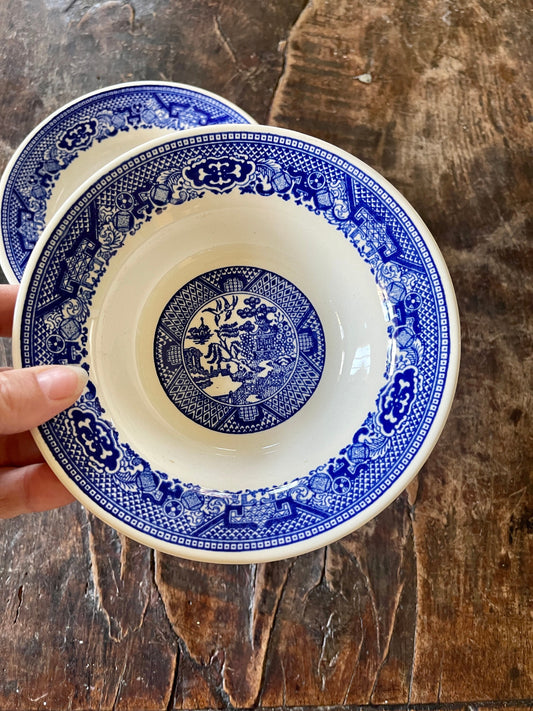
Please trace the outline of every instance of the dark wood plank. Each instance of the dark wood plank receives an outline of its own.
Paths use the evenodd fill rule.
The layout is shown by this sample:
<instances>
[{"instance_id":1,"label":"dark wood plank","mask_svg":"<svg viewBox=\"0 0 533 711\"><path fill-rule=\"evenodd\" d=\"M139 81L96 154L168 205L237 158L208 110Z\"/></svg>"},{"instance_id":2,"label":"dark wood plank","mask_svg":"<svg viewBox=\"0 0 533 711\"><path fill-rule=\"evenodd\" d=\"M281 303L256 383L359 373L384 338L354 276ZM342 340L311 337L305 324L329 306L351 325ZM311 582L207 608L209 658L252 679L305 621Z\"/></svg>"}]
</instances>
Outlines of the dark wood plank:
<instances>
[{"instance_id":1,"label":"dark wood plank","mask_svg":"<svg viewBox=\"0 0 533 711\"><path fill-rule=\"evenodd\" d=\"M261 691L265 663L270 646L273 627L292 565L291 561L253 566L217 566L177 560L167 556L157 555L156 578L169 618L177 635L182 641L178 689L176 708L200 708L223 707L228 703L238 707L251 707L257 704ZM207 687L210 692L198 698L198 690ZM191 699L190 689L194 695Z\"/></svg>"},{"instance_id":2,"label":"dark wood plank","mask_svg":"<svg viewBox=\"0 0 533 711\"><path fill-rule=\"evenodd\" d=\"M455 404L440 441L415 483L373 522L332 546L289 561L255 566L213 566L158 555L122 537L74 504L60 511L0 523L0 589L5 608L0 613L0 709L195 709L241 707L341 708L348 704L403 709L530 708L533 695L532 555L533 551L532 296L531 198L528 171L531 105L530 18L526 1L382 0L377 3L325 0L280 0L252 3L245 0L114 0L98 3L81 0L5 0L0 6L0 162L2 167L29 130L52 110L86 91L123 80L161 78L196 84L225 95L261 121L303 130L349 150L383 173L405 194L431 228L445 256L457 290L463 328L463 359ZM0 342L0 365L10 362L6 342Z\"/></svg>"},{"instance_id":3,"label":"dark wood plank","mask_svg":"<svg viewBox=\"0 0 533 711\"><path fill-rule=\"evenodd\" d=\"M532 689L531 611L532 493L533 454L531 421L532 283L531 203L527 165L530 144L531 88L523 79L530 37L526 3L447 3L433 2L333 3L325 1L310 4L291 36L286 70L270 112L270 121L298 127L350 150L386 175L410 199L431 228L447 260L457 290L463 326L463 361L456 402L440 443L421 475L411 514L417 584L409 603L416 601L413 663L409 685L394 696L378 682L370 699L363 684L351 699L357 703L407 700L421 703L529 697ZM370 84L356 78L369 72Z\"/></svg>"},{"instance_id":4,"label":"dark wood plank","mask_svg":"<svg viewBox=\"0 0 533 711\"><path fill-rule=\"evenodd\" d=\"M305 0L274 0L270 2L250 3L245 0L192 0L143 0L139 3L116 0L95 3L84 0L4 0L0 6L0 25L2 32L0 91L3 100L0 142L0 158L4 166L12 152L34 126L63 104L87 92L119 82L147 79L175 81L196 85L220 94L233 101L261 122L265 121L284 61L284 45L291 27L305 4Z\"/></svg>"},{"instance_id":5,"label":"dark wood plank","mask_svg":"<svg viewBox=\"0 0 533 711\"><path fill-rule=\"evenodd\" d=\"M177 657L177 645L154 585L150 562L151 551L123 539L74 504L62 510L32 517L31 523L17 519L3 524L0 551L4 605L0 615L0 669L2 677L0 703L1 709L128 708L162 709L167 707L172 690Z\"/></svg>"}]
</instances>

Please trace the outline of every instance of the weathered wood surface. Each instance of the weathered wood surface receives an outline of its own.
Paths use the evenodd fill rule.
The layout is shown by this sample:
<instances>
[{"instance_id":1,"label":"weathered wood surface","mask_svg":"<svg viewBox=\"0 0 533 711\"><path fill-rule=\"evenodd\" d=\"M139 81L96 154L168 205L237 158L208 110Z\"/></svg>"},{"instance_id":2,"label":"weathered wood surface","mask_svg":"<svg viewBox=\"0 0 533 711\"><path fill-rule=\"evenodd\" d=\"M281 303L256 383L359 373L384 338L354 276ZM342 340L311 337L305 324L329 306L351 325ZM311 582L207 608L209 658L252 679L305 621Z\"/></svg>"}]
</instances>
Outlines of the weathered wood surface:
<instances>
[{"instance_id":1,"label":"weathered wood surface","mask_svg":"<svg viewBox=\"0 0 533 711\"><path fill-rule=\"evenodd\" d=\"M184 709L361 705L511 708L533 707L532 305L533 257L530 165L531 157L531 15L527 0L382 0L375 2L352 0L131 0L2 0L0 7L0 160L3 166L28 131L50 112L81 93L124 80L161 78L195 84L227 96L260 121L295 128L330 141L362 158L392 181L414 205L432 230L447 260L457 291L463 330L462 365L455 404L440 441L413 485L373 522L332 546L295 559L267 565L224 567L188 562L157 554L117 534L77 506L0 524L0 709ZM10 361L6 343L0 344L0 363Z\"/></svg>"}]
</instances>

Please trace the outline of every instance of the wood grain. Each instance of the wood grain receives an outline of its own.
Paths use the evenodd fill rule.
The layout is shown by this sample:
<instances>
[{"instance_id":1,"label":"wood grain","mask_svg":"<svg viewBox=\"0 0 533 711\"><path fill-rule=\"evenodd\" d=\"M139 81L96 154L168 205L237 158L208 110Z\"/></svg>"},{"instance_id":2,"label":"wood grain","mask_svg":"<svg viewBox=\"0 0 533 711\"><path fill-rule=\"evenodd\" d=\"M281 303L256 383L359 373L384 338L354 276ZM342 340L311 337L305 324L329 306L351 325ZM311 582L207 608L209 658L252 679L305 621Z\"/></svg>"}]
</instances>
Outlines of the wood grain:
<instances>
[{"instance_id":1,"label":"wood grain","mask_svg":"<svg viewBox=\"0 0 533 711\"><path fill-rule=\"evenodd\" d=\"M363 528L331 546L291 560L253 566L217 566L186 561L153 552L121 536L75 504L61 510L0 523L0 711L39 709L108 709L339 708L500 709L533 708L533 509L532 346L533 262L531 186L531 17L526 0L425 0L279 0L255 2L224 0L4 0L0 7L0 162L4 166L20 141L45 115L82 93L123 80L161 78L195 84L226 96L261 121L307 132L346 149L376 168L405 194L427 223L446 259L457 291L463 331L461 371L454 405L440 441L415 481L393 504ZM1 341L0 364L9 363L8 343Z\"/></svg>"},{"instance_id":2,"label":"wood grain","mask_svg":"<svg viewBox=\"0 0 533 711\"><path fill-rule=\"evenodd\" d=\"M457 290L464 334L462 369L454 409L438 447L421 474L412 513L412 531L416 564L416 636L409 690L391 700L424 703L529 696L533 677L531 639L523 636L525 618L531 624L531 504L533 456L531 421L531 329L532 279L531 206L526 165L531 144L531 91L522 80L528 53L528 37L525 4L429 2L335 3L325 1L309 4L292 35L285 72L270 111L270 121L312 132L353 152L383 173L411 200L433 232L447 260ZM371 700L382 703L391 694L376 691ZM370 73L370 84L356 78ZM362 704L363 694L353 699Z\"/></svg>"}]
</instances>

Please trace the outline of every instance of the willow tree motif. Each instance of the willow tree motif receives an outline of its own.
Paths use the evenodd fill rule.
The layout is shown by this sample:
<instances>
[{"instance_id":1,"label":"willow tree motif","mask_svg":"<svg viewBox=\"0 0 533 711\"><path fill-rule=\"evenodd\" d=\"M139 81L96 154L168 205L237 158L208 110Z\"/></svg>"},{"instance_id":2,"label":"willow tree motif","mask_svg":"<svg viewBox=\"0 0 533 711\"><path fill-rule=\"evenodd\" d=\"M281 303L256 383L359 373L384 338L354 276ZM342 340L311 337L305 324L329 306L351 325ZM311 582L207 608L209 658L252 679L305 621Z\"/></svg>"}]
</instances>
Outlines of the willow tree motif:
<instances>
[{"instance_id":1,"label":"willow tree motif","mask_svg":"<svg viewBox=\"0 0 533 711\"><path fill-rule=\"evenodd\" d=\"M205 391L211 387L215 378L219 378L216 397L234 403L258 402L271 395L282 386L290 376L297 354L297 343L294 331L281 310L263 298L248 294L231 294L218 297L202 310L193 321L187 333L186 341L191 341L197 346L204 346L199 359L195 348L195 372L192 380ZM241 384L238 388L234 388L233 383ZM193 363L192 352L188 362ZM220 380L220 376L227 379L225 383Z\"/></svg>"},{"instance_id":2,"label":"willow tree motif","mask_svg":"<svg viewBox=\"0 0 533 711\"><path fill-rule=\"evenodd\" d=\"M178 410L197 423L215 431L237 434L260 432L286 420L303 407L315 390L321 377L325 359L325 338L318 315L310 301L296 286L280 275L254 266L224 266L200 275L188 282L175 293L161 313L154 340L154 359L159 380L168 397Z\"/></svg>"}]
</instances>

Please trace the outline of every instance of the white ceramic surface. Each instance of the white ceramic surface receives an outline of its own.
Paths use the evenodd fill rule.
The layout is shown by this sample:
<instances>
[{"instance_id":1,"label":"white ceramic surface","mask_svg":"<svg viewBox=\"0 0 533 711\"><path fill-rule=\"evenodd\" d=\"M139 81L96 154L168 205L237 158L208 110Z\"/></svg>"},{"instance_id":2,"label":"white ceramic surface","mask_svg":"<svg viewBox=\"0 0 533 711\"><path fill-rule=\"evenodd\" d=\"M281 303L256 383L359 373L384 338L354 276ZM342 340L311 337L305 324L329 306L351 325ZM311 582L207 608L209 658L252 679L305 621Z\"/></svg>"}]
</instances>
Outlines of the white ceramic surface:
<instances>
[{"instance_id":1,"label":"white ceramic surface","mask_svg":"<svg viewBox=\"0 0 533 711\"><path fill-rule=\"evenodd\" d=\"M0 182L0 266L10 283L18 283L36 241L55 212L69 196L98 170L124 153L148 141L188 128L225 123L256 123L249 115L227 100L213 93L189 85L158 81L145 81L118 84L83 95L59 109L39 124L21 144L8 163Z\"/></svg>"},{"instance_id":2,"label":"white ceramic surface","mask_svg":"<svg viewBox=\"0 0 533 711\"><path fill-rule=\"evenodd\" d=\"M330 145L295 132L267 127L229 126L192 130L157 140L114 161L77 191L51 222L32 255L21 286L14 328L14 360L17 366L78 361L90 371L89 387L77 404L35 432L37 442L56 473L79 500L109 524L145 544L176 555L224 563L271 560L296 555L336 540L369 520L393 500L419 470L439 437L452 401L459 364L459 325L453 287L438 247L414 210L392 186L362 162Z\"/></svg>"}]
</instances>

